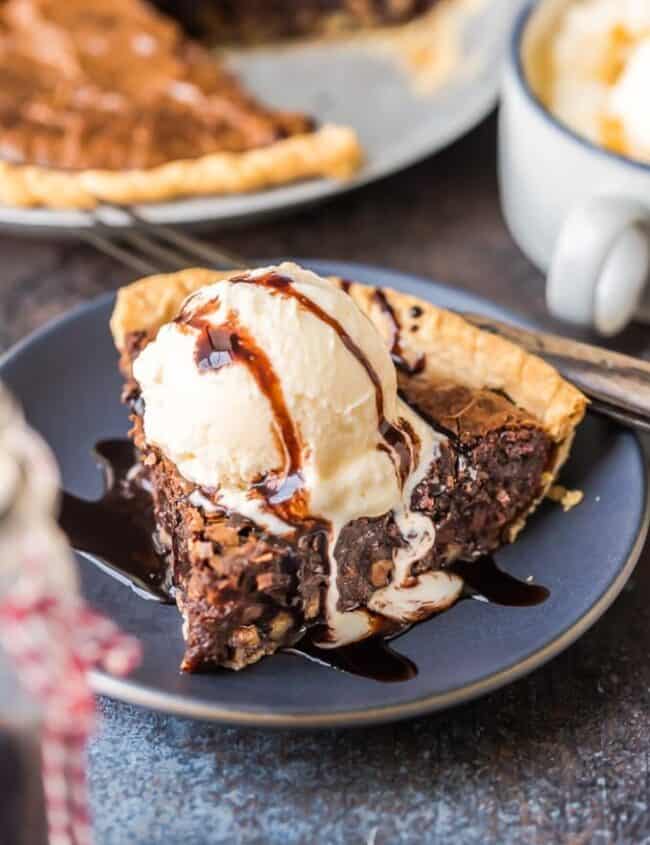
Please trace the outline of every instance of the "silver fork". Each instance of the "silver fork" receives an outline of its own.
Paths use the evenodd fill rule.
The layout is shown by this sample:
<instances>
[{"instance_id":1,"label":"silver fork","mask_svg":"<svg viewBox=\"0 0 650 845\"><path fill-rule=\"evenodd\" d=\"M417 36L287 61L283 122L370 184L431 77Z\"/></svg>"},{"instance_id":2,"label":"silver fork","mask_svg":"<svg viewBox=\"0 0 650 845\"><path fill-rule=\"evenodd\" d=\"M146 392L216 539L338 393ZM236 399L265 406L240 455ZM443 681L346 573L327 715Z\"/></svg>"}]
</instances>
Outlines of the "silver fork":
<instances>
[{"instance_id":1,"label":"silver fork","mask_svg":"<svg viewBox=\"0 0 650 845\"><path fill-rule=\"evenodd\" d=\"M228 270L246 267L247 263L244 258L209 245L202 241L167 226L151 223L130 207L110 205L105 207L111 212L118 211L128 223L128 226L120 227L106 223L102 216L102 208L92 214L93 226L79 230L80 237L102 252L114 258L139 273L152 274L175 271L194 266L199 262L216 269ZM121 246L119 242L126 244L131 249Z\"/></svg>"},{"instance_id":2,"label":"silver fork","mask_svg":"<svg viewBox=\"0 0 650 845\"><path fill-rule=\"evenodd\" d=\"M591 410L637 430L650 432L650 362L548 333L527 330L483 316L463 314L465 318L482 329L501 335L551 363L562 375L581 389L591 399ZM139 274L152 274L176 271L200 264L222 270L239 269L249 264L244 257L207 244L199 239L167 226L151 223L131 208L110 206L111 211L118 209L129 225L121 228L106 223L100 210L93 214L94 226L78 231L81 237L100 251L116 259Z\"/></svg>"}]
</instances>

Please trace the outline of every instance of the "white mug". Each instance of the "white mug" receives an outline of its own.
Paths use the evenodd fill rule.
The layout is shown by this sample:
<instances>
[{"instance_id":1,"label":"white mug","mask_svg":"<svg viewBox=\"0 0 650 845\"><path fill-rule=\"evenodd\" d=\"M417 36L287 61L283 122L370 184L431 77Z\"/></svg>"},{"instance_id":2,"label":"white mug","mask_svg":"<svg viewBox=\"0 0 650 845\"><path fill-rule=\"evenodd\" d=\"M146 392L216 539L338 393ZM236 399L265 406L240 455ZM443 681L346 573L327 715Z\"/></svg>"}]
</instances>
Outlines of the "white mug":
<instances>
[{"instance_id":1,"label":"white mug","mask_svg":"<svg viewBox=\"0 0 650 845\"><path fill-rule=\"evenodd\" d=\"M499 121L499 178L502 206L507 225L520 248L547 276L547 303L551 312L562 319L596 328L601 334L612 335L623 328L633 318L650 320L650 295L645 288L650 272L650 165L620 156L580 136L561 123L539 102L526 77L539 40L570 0L541 0L524 8L514 28L504 73Z\"/></svg>"}]
</instances>

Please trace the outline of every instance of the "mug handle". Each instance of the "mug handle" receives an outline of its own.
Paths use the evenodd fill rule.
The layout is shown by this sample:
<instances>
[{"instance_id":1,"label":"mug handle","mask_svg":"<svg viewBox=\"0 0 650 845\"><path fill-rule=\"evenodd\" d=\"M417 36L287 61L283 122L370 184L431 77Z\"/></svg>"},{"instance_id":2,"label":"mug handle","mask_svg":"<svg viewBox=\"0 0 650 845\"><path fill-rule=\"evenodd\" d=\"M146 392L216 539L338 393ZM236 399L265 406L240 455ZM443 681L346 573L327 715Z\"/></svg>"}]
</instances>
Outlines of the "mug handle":
<instances>
[{"instance_id":1,"label":"mug handle","mask_svg":"<svg viewBox=\"0 0 650 845\"><path fill-rule=\"evenodd\" d=\"M598 196L573 209L565 220L556 243L547 279L546 292L547 305L553 315L568 321L594 327L602 335L613 335L622 329L633 317L641 298L650 269L650 240L646 226L650 220L650 209L642 203L628 198L612 196Z\"/></svg>"}]
</instances>

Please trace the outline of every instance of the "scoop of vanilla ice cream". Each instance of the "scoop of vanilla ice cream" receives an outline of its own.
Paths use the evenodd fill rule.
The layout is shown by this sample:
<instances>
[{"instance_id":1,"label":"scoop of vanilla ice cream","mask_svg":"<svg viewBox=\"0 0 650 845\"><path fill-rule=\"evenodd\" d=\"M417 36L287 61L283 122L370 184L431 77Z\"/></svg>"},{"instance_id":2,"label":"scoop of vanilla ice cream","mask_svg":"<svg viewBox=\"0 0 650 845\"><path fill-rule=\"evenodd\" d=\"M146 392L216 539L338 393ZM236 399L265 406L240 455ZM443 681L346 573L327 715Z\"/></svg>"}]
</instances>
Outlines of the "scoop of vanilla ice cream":
<instances>
[{"instance_id":1,"label":"scoop of vanilla ice cream","mask_svg":"<svg viewBox=\"0 0 650 845\"><path fill-rule=\"evenodd\" d=\"M609 112L620 120L623 127L630 154L646 159L650 157L650 35L638 43L634 48L619 79L612 89L609 98ZM650 3L648 9L648 24L650 28Z\"/></svg>"},{"instance_id":2,"label":"scoop of vanilla ice cream","mask_svg":"<svg viewBox=\"0 0 650 845\"><path fill-rule=\"evenodd\" d=\"M302 445L302 471L311 513L337 522L386 513L400 497L400 491L393 462L385 452L377 449L379 438L375 387L367 372L334 329L292 297L267 286L223 280L206 287L190 298L184 308L184 318L199 313L215 329L234 320L265 354L279 382L286 405ZM237 361L217 369L200 370L195 359L198 330L182 323L167 323L135 361L133 371L145 401L144 428L148 442L158 446L188 480L202 486L219 488L226 503L229 496L242 508L242 492L266 474L281 471L285 463L284 447L271 402L248 367ZM378 332L347 295L330 282L289 262L274 268L263 268L250 274L261 276L272 270L291 280L292 286L338 322L359 347L381 382L385 416L391 421L399 416L395 368Z\"/></svg>"},{"instance_id":3,"label":"scoop of vanilla ice cream","mask_svg":"<svg viewBox=\"0 0 650 845\"><path fill-rule=\"evenodd\" d=\"M597 144L602 143L602 118L617 117L623 125L630 155L646 159L649 151L647 94L650 77L649 59L645 48L650 30L650 2L646 0L585 0L567 3L551 36L552 85L549 94L549 108L562 122ZM620 62L624 62L621 76L614 82L609 78Z\"/></svg>"}]
</instances>

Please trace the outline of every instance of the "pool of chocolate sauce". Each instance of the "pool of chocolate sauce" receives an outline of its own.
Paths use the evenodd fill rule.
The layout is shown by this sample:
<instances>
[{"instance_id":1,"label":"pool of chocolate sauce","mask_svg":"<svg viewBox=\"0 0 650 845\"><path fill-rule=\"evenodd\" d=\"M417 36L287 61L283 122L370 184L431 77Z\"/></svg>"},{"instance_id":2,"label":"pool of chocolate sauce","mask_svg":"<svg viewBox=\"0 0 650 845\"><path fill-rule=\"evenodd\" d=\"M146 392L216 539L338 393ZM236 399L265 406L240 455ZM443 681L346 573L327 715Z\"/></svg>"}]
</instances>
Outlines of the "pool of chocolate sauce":
<instances>
[{"instance_id":1,"label":"pool of chocolate sauce","mask_svg":"<svg viewBox=\"0 0 650 845\"><path fill-rule=\"evenodd\" d=\"M169 578L169 569L156 537L151 496L133 445L127 438L99 441L93 451L104 477L105 494L96 501L85 500L68 493L63 494L60 523L74 549L87 555L107 572L130 586L141 596L161 602L173 602L173 591ZM377 635L357 643L328 650L315 646L318 635L311 631L295 646L285 651L325 666L382 682L402 682L414 677L418 670L413 662L392 647L394 640L412 626L387 635ZM539 604L548 598L550 592L543 586L522 581L500 569L492 557L484 557L474 561L453 563L447 570L461 577L465 584L464 597L478 599L501 605L523 607Z\"/></svg>"},{"instance_id":2,"label":"pool of chocolate sauce","mask_svg":"<svg viewBox=\"0 0 650 845\"><path fill-rule=\"evenodd\" d=\"M59 523L74 549L89 556L112 575L131 586L139 595L162 602L173 602L172 588L168 578L168 567L156 537L152 501L132 443L125 438L99 441L94 448L94 455L103 476L105 494L97 501L88 501L67 492L63 493Z\"/></svg>"}]
</instances>

